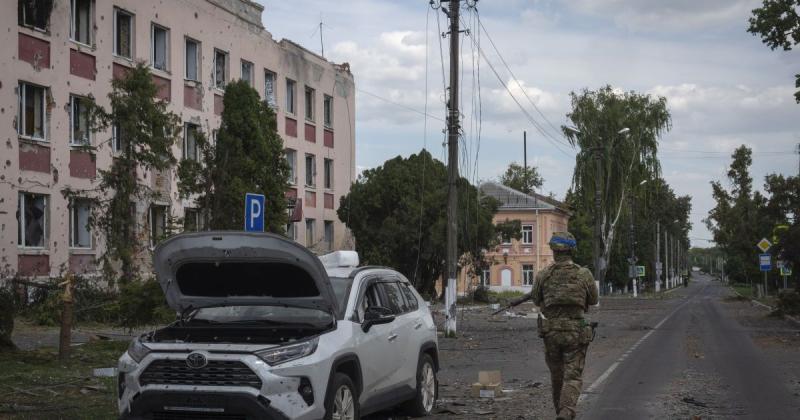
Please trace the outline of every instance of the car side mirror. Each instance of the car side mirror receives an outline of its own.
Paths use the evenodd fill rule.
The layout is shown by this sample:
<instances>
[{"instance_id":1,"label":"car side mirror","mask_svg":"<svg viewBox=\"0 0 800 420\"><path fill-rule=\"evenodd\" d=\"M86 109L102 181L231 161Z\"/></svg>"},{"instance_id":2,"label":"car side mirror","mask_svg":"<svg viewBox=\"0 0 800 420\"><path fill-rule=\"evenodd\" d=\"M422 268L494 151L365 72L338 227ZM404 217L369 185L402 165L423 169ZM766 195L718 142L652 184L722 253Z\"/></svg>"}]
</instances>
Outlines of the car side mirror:
<instances>
[{"instance_id":1,"label":"car side mirror","mask_svg":"<svg viewBox=\"0 0 800 420\"><path fill-rule=\"evenodd\" d=\"M392 312L387 308L378 306L374 306L366 309L364 316L364 320L362 324L362 329L366 334L373 325L386 324L394 321L395 317Z\"/></svg>"}]
</instances>

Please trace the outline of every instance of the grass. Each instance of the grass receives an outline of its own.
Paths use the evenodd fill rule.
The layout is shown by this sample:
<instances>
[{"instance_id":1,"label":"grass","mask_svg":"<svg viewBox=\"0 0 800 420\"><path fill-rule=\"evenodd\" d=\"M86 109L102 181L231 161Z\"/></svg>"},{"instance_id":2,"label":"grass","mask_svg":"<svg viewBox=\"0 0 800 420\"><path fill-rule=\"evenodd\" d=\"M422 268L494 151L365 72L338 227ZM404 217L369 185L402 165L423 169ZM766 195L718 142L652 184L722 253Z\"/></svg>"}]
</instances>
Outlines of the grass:
<instances>
[{"instance_id":1,"label":"grass","mask_svg":"<svg viewBox=\"0 0 800 420\"><path fill-rule=\"evenodd\" d=\"M769 296L758 298L755 297L755 293L753 289L750 285L739 283L730 286L731 288L744 298L756 300L757 301L768 306L775 307L777 302L775 296Z\"/></svg>"},{"instance_id":2,"label":"grass","mask_svg":"<svg viewBox=\"0 0 800 420\"><path fill-rule=\"evenodd\" d=\"M92 369L97 368L115 367L117 359L127 348L128 343L119 341L96 341L72 348L70 360L62 363L58 358L57 349L49 348L28 351L0 352L0 419L40 419L44 418L65 419L108 419L118 417L116 405L116 378L98 378L92 376Z\"/></svg>"}]
</instances>

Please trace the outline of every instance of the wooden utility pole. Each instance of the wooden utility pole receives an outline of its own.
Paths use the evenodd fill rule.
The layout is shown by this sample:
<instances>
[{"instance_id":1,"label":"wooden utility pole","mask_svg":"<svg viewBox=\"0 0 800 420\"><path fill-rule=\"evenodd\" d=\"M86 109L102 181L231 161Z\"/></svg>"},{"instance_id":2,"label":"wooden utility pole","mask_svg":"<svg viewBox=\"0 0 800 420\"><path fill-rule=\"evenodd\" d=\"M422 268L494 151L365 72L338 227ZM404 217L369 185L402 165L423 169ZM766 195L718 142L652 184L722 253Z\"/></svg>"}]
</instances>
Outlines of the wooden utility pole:
<instances>
[{"instance_id":1,"label":"wooden utility pole","mask_svg":"<svg viewBox=\"0 0 800 420\"><path fill-rule=\"evenodd\" d=\"M64 291L62 299L62 309L60 326L59 345L59 359L63 361L69 358L71 341L71 332L73 309L73 296L72 292L74 276L68 272L66 275L65 281L60 284L64 286Z\"/></svg>"},{"instance_id":2,"label":"wooden utility pole","mask_svg":"<svg viewBox=\"0 0 800 420\"><path fill-rule=\"evenodd\" d=\"M597 144L592 150L594 154L595 164L595 195L594 199L595 211L595 219L593 249L593 256L595 280L599 285L599 294L606 294L605 285L605 269L606 263L602 258L602 254L601 246L603 242L602 227L601 225L602 221L602 200L601 191L602 187L603 171L601 166L602 160L602 156L604 148Z\"/></svg>"},{"instance_id":3,"label":"wooden utility pole","mask_svg":"<svg viewBox=\"0 0 800 420\"><path fill-rule=\"evenodd\" d=\"M459 176L458 153L458 143L460 126L458 106L459 102L458 84L459 76L458 70L459 56L459 16L460 0L449 0L449 10L448 14L450 25L450 87L447 118L448 134L448 177L447 236L447 285L445 295L446 315L445 332L447 337L455 334L457 327L456 322L457 314L456 309L458 258L457 245L457 181Z\"/></svg>"}]
</instances>

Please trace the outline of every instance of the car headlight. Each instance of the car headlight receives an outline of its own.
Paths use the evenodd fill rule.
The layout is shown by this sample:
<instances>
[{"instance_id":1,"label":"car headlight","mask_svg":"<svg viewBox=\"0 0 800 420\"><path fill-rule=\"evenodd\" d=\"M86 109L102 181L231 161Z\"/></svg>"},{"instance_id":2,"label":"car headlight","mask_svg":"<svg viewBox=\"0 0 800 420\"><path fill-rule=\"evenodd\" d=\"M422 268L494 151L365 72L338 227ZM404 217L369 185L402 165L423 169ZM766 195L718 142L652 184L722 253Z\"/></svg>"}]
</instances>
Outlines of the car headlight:
<instances>
[{"instance_id":1,"label":"car headlight","mask_svg":"<svg viewBox=\"0 0 800 420\"><path fill-rule=\"evenodd\" d=\"M310 355L316 350L318 344L319 338L315 337L313 339L298 343L281 346L258 351L254 353L272 367L273 366Z\"/></svg>"},{"instance_id":2,"label":"car headlight","mask_svg":"<svg viewBox=\"0 0 800 420\"><path fill-rule=\"evenodd\" d=\"M151 349L141 343L140 339L138 337L131 341L127 351L131 358L138 363L149 353L150 353Z\"/></svg>"}]
</instances>

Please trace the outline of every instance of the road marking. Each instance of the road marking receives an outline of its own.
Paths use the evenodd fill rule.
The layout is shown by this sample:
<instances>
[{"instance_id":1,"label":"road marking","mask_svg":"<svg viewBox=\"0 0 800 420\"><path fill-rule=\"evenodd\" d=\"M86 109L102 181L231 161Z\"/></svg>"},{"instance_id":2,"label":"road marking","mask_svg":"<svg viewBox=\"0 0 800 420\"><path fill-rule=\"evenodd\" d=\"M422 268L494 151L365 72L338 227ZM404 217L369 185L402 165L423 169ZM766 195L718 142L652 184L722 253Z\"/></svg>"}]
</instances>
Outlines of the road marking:
<instances>
[{"instance_id":1,"label":"road marking","mask_svg":"<svg viewBox=\"0 0 800 420\"><path fill-rule=\"evenodd\" d=\"M584 401L588 394L593 394L608 378L627 357L631 355L633 351L637 349L640 345L658 329L681 308L694 299L689 298L684 302L682 303L674 309L659 322L649 331L643 336L618 358L615 362L588 387L581 394L579 398L579 402Z\"/></svg>"}]
</instances>

